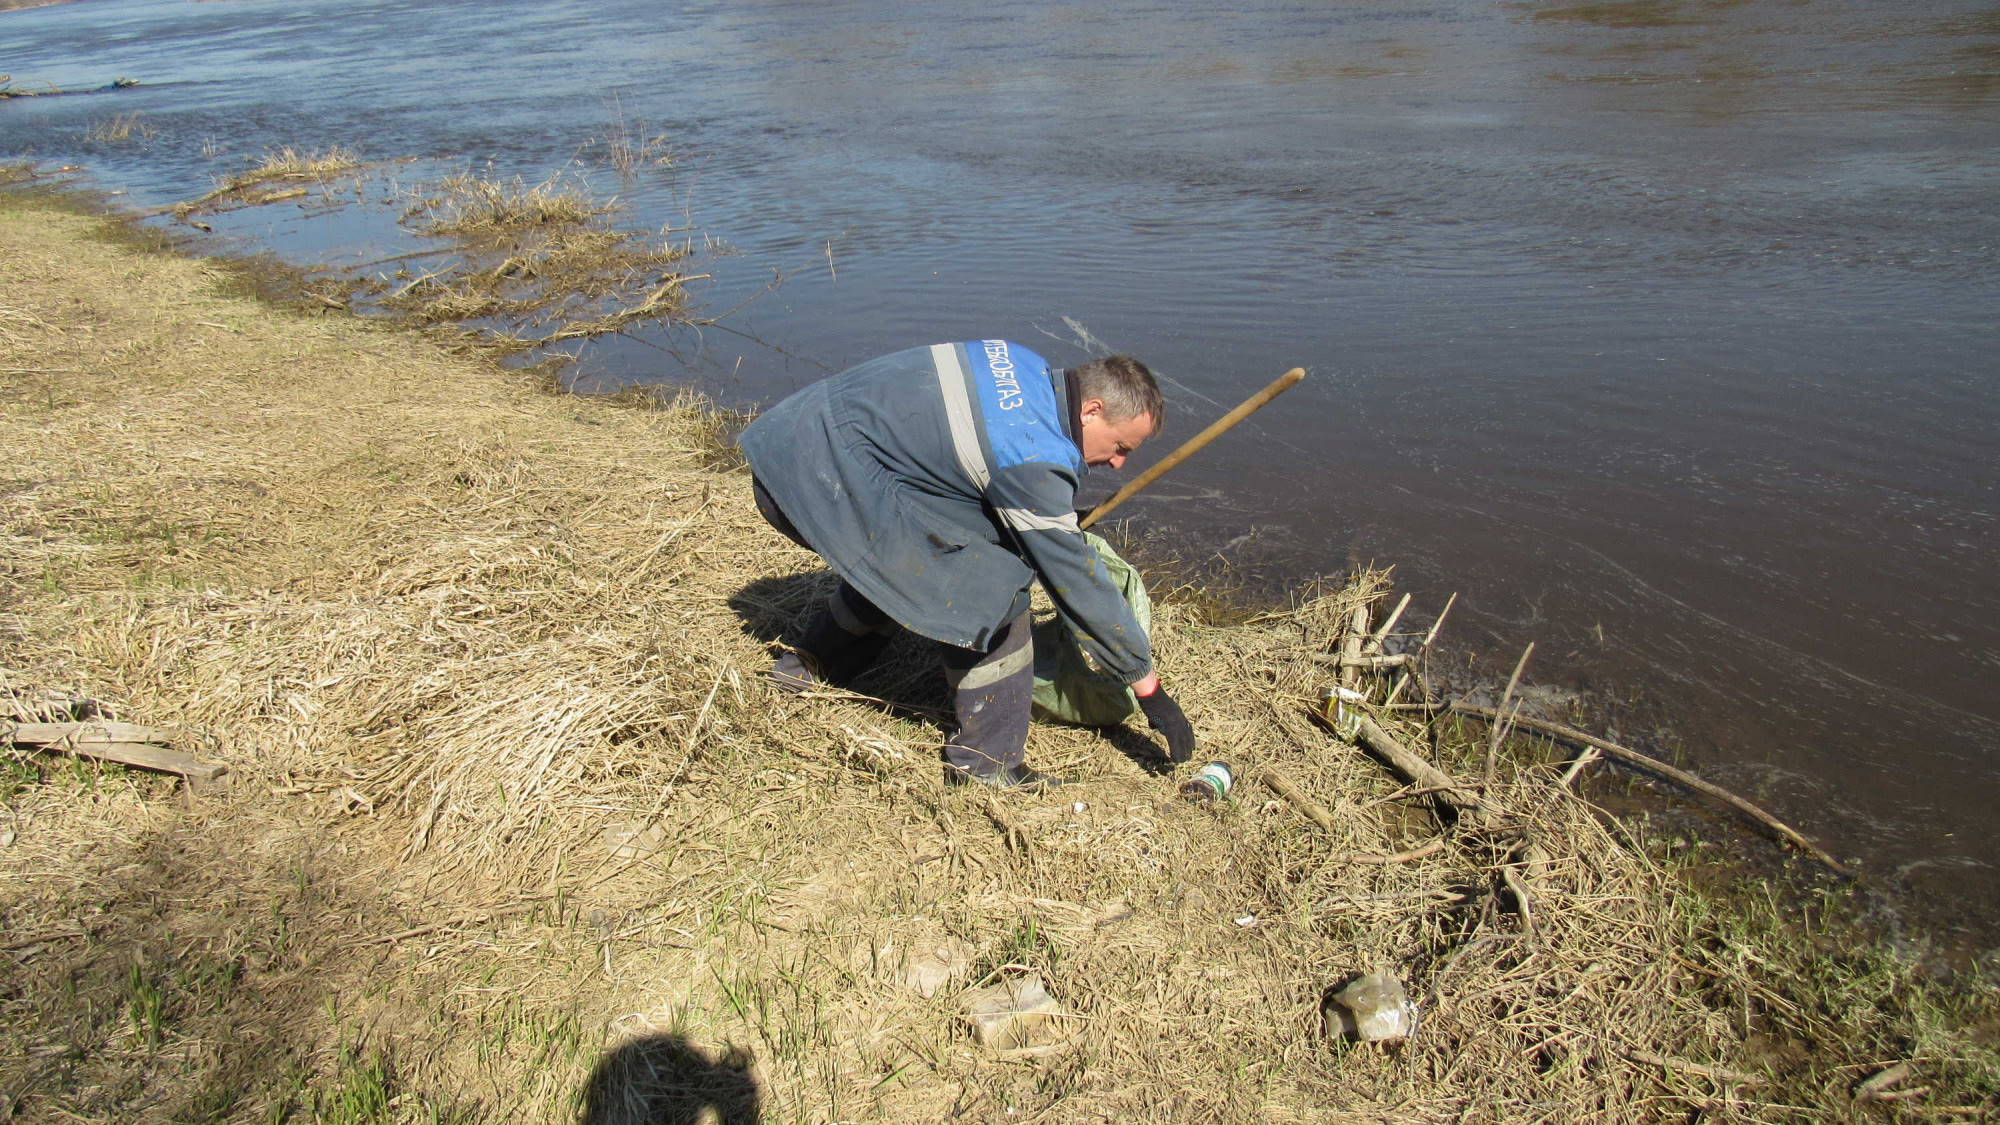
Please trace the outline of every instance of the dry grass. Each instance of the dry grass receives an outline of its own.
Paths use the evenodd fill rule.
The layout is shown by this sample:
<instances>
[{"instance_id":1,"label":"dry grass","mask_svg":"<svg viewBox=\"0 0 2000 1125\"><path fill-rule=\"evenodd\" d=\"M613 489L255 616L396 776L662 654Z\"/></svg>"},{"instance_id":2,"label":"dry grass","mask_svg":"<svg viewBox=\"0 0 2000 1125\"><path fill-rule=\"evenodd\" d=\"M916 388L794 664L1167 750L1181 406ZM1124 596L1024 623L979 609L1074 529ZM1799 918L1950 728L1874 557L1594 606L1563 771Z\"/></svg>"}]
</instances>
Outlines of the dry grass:
<instances>
[{"instance_id":1,"label":"dry grass","mask_svg":"<svg viewBox=\"0 0 2000 1125\"><path fill-rule=\"evenodd\" d=\"M1251 783L1214 813L1175 801L1148 734L1037 727L1031 758L1084 779L1055 796L998 800L941 787L935 752L942 677L914 644L862 685L875 697L772 698L758 676L828 583L817 562L762 526L742 472L711 469L715 416L686 400L646 412L542 394L480 366L346 320L302 320L214 294L208 267L83 240L87 219L0 204L0 276L14 373L0 377L0 425L14 450L0 495L7 550L0 664L16 717L102 711L178 730L187 747L233 767L233 790L197 796L153 778L6 751L0 910L16 968L0 992L0 1090L17 1120L674 1121L1152 1121L1844 1119L1858 1063L1793 1013L1802 1003L1729 949L1716 924L1677 911L1678 879L1525 757L1488 794L1502 821L1451 826L1307 713L1347 610L1387 593L1379 573L1305 598L1295 609L1225 628L1171 603L1157 608L1159 660L1213 752L1248 773L1277 766L1333 813L1329 834ZM953 1015L960 988L1021 971L1038 971L1070 1015L1051 1048L998 1054L975 1047ZM1319 1027L1324 993L1378 962L1397 966L1424 1004L1419 1035L1388 1050L1330 1042ZM1992 1105L1965 1040L1941 1034L1919 1045L1928 1082ZM954 942L971 953L967 975L929 999L903 983L908 961ZM1817 1070L1746 1054L1746 1043L1778 1026L1812 1036ZM1445 847L1419 862L1384 866L1342 860L1442 836ZM1784 1097L1703 1072L1772 1067ZM1473 777L1470 743L1441 730L1443 764Z\"/></svg>"}]
</instances>

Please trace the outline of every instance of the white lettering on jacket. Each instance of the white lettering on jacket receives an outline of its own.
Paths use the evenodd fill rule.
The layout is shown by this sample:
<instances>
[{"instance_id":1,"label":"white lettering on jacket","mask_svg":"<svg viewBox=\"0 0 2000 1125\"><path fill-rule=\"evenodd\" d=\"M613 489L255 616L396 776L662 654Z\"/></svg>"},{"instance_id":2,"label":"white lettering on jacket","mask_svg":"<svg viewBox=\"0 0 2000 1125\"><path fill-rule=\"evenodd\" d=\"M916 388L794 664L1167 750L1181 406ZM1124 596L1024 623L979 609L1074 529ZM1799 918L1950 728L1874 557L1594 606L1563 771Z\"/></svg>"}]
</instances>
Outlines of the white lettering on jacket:
<instances>
[{"instance_id":1,"label":"white lettering on jacket","mask_svg":"<svg viewBox=\"0 0 2000 1125\"><path fill-rule=\"evenodd\" d=\"M982 342L998 398L998 407L1003 410L1017 409L1025 403L1005 340L988 340Z\"/></svg>"}]
</instances>

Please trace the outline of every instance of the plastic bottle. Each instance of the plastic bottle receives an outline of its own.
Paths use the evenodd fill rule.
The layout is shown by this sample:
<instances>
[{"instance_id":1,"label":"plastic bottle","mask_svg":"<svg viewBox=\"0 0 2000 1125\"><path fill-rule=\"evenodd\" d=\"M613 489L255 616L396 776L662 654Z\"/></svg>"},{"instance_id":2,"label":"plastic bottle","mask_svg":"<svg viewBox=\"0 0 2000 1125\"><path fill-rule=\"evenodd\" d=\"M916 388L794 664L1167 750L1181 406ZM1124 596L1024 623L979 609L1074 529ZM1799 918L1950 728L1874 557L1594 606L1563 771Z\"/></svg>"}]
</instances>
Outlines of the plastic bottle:
<instances>
[{"instance_id":1,"label":"plastic bottle","mask_svg":"<svg viewBox=\"0 0 2000 1125\"><path fill-rule=\"evenodd\" d=\"M1212 761L1203 765L1196 774L1180 787L1181 796L1200 804L1212 805L1227 797L1234 784L1234 770L1228 762Z\"/></svg>"}]
</instances>

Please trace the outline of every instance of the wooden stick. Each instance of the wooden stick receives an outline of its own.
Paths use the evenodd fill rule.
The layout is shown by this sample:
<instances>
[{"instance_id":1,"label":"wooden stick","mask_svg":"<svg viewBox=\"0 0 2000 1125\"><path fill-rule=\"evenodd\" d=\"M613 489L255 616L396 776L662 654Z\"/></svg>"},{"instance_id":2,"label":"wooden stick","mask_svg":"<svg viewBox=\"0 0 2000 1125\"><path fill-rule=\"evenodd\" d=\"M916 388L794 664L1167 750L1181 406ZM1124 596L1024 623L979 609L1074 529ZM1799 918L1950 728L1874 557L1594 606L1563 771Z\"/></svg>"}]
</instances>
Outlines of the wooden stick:
<instances>
[{"instance_id":1,"label":"wooden stick","mask_svg":"<svg viewBox=\"0 0 2000 1125\"><path fill-rule=\"evenodd\" d=\"M71 739L94 742L164 742L170 740L153 728L122 722L92 721L56 723L0 722L0 741L45 745Z\"/></svg>"},{"instance_id":2,"label":"wooden stick","mask_svg":"<svg viewBox=\"0 0 2000 1125\"><path fill-rule=\"evenodd\" d=\"M1446 774L1404 746L1368 716L1361 715L1358 735L1363 742L1408 781L1433 790L1441 801L1461 810L1479 810L1483 808L1480 798L1462 787Z\"/></svg>"},{"instance_id":3,"label":"wooden stick","mask_svg":"<svg viewBox=\"0 0 2000 1125\"><path fill-rule=\"evenodd\" d=\"M1566 788L1572 786L1577 775L1590 764L1601 757L1601 753L1594 747L1585 746L1572 761L1561 776L1560 783Z\"/></svg>"},{"instance_id":4,"label":"wooden stick","mask_svg":"<svg viewBox=\"0 0 2000 1125\"><path fill-rule=\"evenodd\" d=\"M1455 591L1448 599L1445 607L1439 614L1422 642L1415 651L1420 657L1428 654L1428 650L1437 635L1450 611L1455 604L1456 596ZM1393 707L1403 688L1412 679L1412 673L1406 668L1392 686L1383 704L1384 708Z\"/></svg>"},{"instance_id":5,"label":"wooden stick","mask_svg":"<svg viewBox=\"0 0 2000 1125\"><path fill-rule=\"evenodd\" d=\"M1522 933L1532 943L1535 937L1535 930L1531 900L1526 887L1527 880L1521 876L1511 867L1502 867L1501 872L1503 882L1514 898L1522 924Z\"/></svg>"},{"instance_id":6,"label":"wooden stick","mask_svg":"<svg viewBox=\"0 0 2000 1125\"><path fill-rule=\"evenodd\" d=\"M1669 1070L1689 1073L1719 1081L1747 1085L1762 1085L1766 1080L1761 1076L1748 1074L1717 1066L1668 1057L1636 1048L1625 1048L1622 1053L1633 1061Z\"/></svg>"},{"instance_id":7,"label":"wooden stick","mask_svg":"<svg viewBox=\"0 0 2000 1125\"><path fill-rule=\"evenodd\" d=\"M0 943L0 951L16 951L39 945L58 941L88 938L92 936L90 932L81 930L47 933L28 938L12 939Z\"/></svg>"},{"instance_id":8,"label":"wooden stick","mask_svg":"<svg viewBox=\"0 0 2000 1125\"><path fill-rule=\"evenodd\" d=\"M1355 607L1352 613L1347 634L1343 641L1340 656L1340 685L1352 691L1358 686L1360 679L1359 664L1363 647L1368 637L1368 606L1365 601Z\"/></svg>"},{"instance_id":9,"label":"wooden stick","mask_svg":"<svg viewBox=\"0 0 2000 1125\"><path fill-rule=\"evenodd\" d=\"M462 914L443 920L410 928L396 933L363 940L360 944L392 943L460 925L468 925L497 920L529 912L549 900L544 897L510 906L479 912Z\"/></svg>"},{"instance_id":10,"label":"wooden stick","mask_svg":"<svg viewBox=\"0 0 2000 1125\"><path fill-rule=\"evenodd\" d=\"M1389 655L1364 653L1350 658L1346 654L1314 653L1311 658L1319 663L1341 667L1374 670L1400 668L1415 663L1416 654L1409 652Z\"/></svg>"},{"instance_id":11,"label":"wooden stick","mask_svg":"<svg viewBox=\"0 0 2000 1125\"><path fill-rule=\"evenodd\" d=\"M1394 609L1372 635L1363 648L1363 655L1372 655L1380 652L1387 637L1411 601L1411 594L1405 593Z\"/></svg>"},{"instance_id":12,"label":"wooden stick","mask_svg":"<svg viewBox=\"0 0 2000 1125\"><path fill-rule=\"evenodd\" d=\"M1259 772L1259 780L1288 801L1301 813L1324 830L1332 833L1335 828L1334 819L1326 809L1308 795L1287 777L1273 768L1266 767Z\"/></svg>"},{"instance_id":13,"label":"wooden stick","mask_svg":"<svg viewBox=\"0 0 2000 1125\"><path fill-rule=\"evenodd\" d=\"M1515 715L1512 720L1516 725L1591 747L1627 765L1668 778L1686 787L1719 800L1756 820L1842 877L1853 878L1853 871L1785 823L1748 801L1722 788L1649 756L1560 724ZM1446 710L1491 722L1501 717L1494 710L1454 701Z\"/></svg>"},{"instance_id":14,"label":"wooden stick","mask_svg":"<svg viewBox=\"0 0 2000 1125\"><path fill-rule=\"evenodd\" d=\"M1305 373L1303 368L1293 368L1178 448L1100 504L1080 521L1079 528L1089 528L1111 511L1219 436L1301 380Z\"/></svg>"},{"instance_id":15,"label":"wooden stick","mask_svg":"<svg viewBox=\"0 0 2000 1125\"><path fill-rule=\"evenodd\" d=\"M1409 862L1431 855L1442 849L1446 841L1441 837L1416 848L1391 854L1366 853L1336 853L1329 857L1328 861L1386 866Z\"/></svg>"},{"instance_id":16,"label":"wooden stick","mask_svg":"<svg viewBox=\"0 0 2000 1125\"><path fill-rule=\"evenodd\" d=\"M1505 736L1509 721L1504 717L1493 724L1485 761L1483 788L1490 789L1494 782L1498 750ZM1518 686L1522 672L1535 646L1531 641L1526 647L1517 662L1503 692L1498 711L1506 716L1514 692Z\"/></svg>"},{"instance_id":17,"label":"wooden stick","mask_svg":"<svg viewBox=\"0 0 2000 1125\"><path fill-rule=\"evenodd\" d=\"M1855 1100L1866 1100L1880 1098L1884 1091L1906 1079L1914 1073L1914 1067L1911 1062L1905 1061L1886 1068L1861 1083L1854 1091Z\"/></svg>"}]
</instances>

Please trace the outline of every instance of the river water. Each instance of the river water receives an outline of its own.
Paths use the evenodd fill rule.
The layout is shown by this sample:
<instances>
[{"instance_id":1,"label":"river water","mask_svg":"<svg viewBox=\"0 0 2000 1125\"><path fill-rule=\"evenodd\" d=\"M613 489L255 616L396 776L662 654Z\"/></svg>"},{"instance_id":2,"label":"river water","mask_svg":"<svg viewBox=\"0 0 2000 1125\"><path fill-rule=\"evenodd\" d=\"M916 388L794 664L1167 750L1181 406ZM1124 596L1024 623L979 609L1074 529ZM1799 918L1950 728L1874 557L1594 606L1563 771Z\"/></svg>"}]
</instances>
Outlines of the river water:
<instances>
[{"instance_id":1,"label":"river water","mask_svg":"<svg viewBox=\"0 0 2000 1125\"><path fill-rule=\"evenodd\" d=\"M86 0L0 15L0 73L70 89L141 78L124 92L0 102L0 154L85 166L91 182L146 208L194 196L268 147L346 145L378 159L414 155L535 181L563 167L627 198L638 225L689 225L727 244L700 296L725 327L612 341L582 356L581 384L696 383L730 403L756 405L869 355L940 340L1006 335L1073 363L1098 342L1142 356L1168 377L1177 417L1164 448L1294 364L1309 380L1125 511L1189 548L1294 575L1389 562L1424 614L1460 595L1445 634L1489 670L1536 640L1530 678L1584 692L1618 737L1684 761L1795 821L1947 932L1987 945L2000 929L2000 591L2000 438L2000 4L1987 0L1696 0L1148 3L1078 6L1005 0L690 3L444 0ZM218 244L347 267L409 247L386 208L242 211L216 220ZM632 138L666 137L674 162L623 179L601 159L619 121ZM134 112L143 126L122 143L90 139L92 126Z\"/></svg>"}]
</instances>

